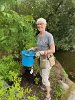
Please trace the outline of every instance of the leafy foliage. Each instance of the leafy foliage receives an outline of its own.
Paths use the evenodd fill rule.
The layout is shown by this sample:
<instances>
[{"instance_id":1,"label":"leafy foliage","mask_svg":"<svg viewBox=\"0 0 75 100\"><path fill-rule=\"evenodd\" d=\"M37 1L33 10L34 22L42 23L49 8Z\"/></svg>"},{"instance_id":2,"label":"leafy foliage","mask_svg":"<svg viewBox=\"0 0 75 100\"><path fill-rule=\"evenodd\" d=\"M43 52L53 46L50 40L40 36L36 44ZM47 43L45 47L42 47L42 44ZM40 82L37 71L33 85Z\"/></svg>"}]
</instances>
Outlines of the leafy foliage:
<instances>
[{"instance_id":1,"label":"leafy foliage","mask_svg":"<svg viewBox=\"0 0 75 100\"><path fill-rule=\"evenodd\" d=\"M8 57L4 57L4 58L0 60L0 100L21 100L25 98L27 98L27 100L37 100L36 96L28 96L31 92L33 90L26 88L25 90L24 88L20 86L21 80L21 79L22 78L18 77L19 73L19 71L21 67L20 63L14 61L12 56L6 56ZM13 82L13 84L11 85L9 85L5 82L8 82L9 79L9 82Z\"/></svg>"},{"instance_id":2,"label":"leafy foliage","mask_svg":"<svg viewBox=\"0 0 75 100\"><path fill-rule=\"evenodd\" d=\"M27 89L22 88L20 85L20 83L21 79L17 76L18 74L14 72L10 71L9 73L10 77L13 82L13 85L12 86L6 85L5 85L3 80L0 79L0 100L23 100L21 99L26 98L26 94L30 94L31 93L31 89L25 88ZM33 98L35 97L30 97ZM36 100L35 98L34 100ZM28 100L29 100L29 99L28 98Z\"/></svg>"},{"instance_id":3,"label":"leafy foliage","mask_svg":"<svg viewBox=\"0 0 75 100\"><path fill-rule=\"evenodd\" d=\"M61 96L62 96L63 90L62 86L58 81L58 77L55 69L53 68L52 67L50 75L51 77L51 81L53 92L53 99L56 100L60 100Z\"/></svg>"},{"instance_id":4,"label":"leafy foliage","mask_svg":"<svg viewBox=\"0 0 75 100\"><path fill-rule=\"evenodd\" d=\"M37 100L36 96L31 96L33 97L29 96L28 95L27 100Z\"/></svg>"},{"instance_id":5,"label":"leafy foliage","mask_svg":"<svg viewBox=\"0 0 75 100\"><path fill-rule=\"evenodd\" d=\"M30 48L31 47L35 44L35 39L34 37L35 33L32 27L32 23L34 23L34 21L32 17L30 16L22 16L21 14L21 16L14 11L10 10L11 11L4 11L2 12L1 10L0 15L0 34L1 32L0 37L0 49L2 50L9 51L9 52L13 49L15 48L19 50L26 49Z\"/></svg>"},{"instance_id":6,"label":"leafy foliage","mask_svg":"<svg viewBox=\"0 0 75 100\"><path fill-rule=\"evenodd\" d=\"M30 0L27 0L23 1L18 5L13 8L11 8L21 14L26 15L33 15L33 16L35 20L40 17L42 17L46 18L46 19L48 23L47 27L48 31L52 33L54 37L56 46L59 48L57 49L68 50L69 50L73 48L75 40L75 29L74 31L75 27L75 4L74 0L32 0L34 1Z\"/></svg>"},{"instance_id":7,"label":"leafy foliage","mask_svg":"<svg viewBox=\"0 0 75 100\"><path fill-rule=\"evenodd\" d=\"M58 49L67 50L74 49L75 43L74 45L75 41L75 37L74 39L75 35L75 1L73 0L32 0L34 1L30 0L21 0L23 1L17 0L18 1L14 0L11 3L10 1L12 0L7 0L6 2L3 0L6 3L10 2L9 3L9 7L6 7L6 5L2 5L2 10L8 8L8 9L12 9L20 14L27 16L27 15L31 15L33 16L35 20L40 17L42 17L46 18L47 22L48 22L47 29L47 30L53 34L55 41L55 43ZM18 27L16 27L19 28L20 30L21 26L20 28ZM13 26L15 27L14 24ZM28 24L27 26L29 26ZM15 28L14 30L16 30Z\"/></svg>"},{"instance_id":8,"label":"leafy foliage","mask_svg":"<svg viewBox=\"0 0 75 100\"><path fill-rule=\"evenodd\" d=\"M2 77L2 79L7 80L9 80L9 74L7 74L11 71L14 71L15 73L19 73L20 67L21 69L21 64L17 62L14 61L12 56L6 56L8 57L4 57L4 58L0 60L0 77Z\"/></svg>"}]
</instances>

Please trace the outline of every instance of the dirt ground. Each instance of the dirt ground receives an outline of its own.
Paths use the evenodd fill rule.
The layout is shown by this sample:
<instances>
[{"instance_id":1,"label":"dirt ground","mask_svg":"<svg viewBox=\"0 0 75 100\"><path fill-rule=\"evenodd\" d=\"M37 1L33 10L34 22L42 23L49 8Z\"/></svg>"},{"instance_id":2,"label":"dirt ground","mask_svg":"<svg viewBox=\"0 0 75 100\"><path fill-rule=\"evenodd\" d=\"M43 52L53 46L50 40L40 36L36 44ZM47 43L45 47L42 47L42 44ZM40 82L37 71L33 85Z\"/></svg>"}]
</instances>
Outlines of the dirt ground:
<instances>
[{"instance_id":1,"label":"dirt ground","mask_svg":"<svg viewBox=\"0 0 75 100\"><path fill-rule=\"evenodd\" d=\"M46 93L46 91L41 90L40 86L42 85L41 78L39 74L38 73L35 77L33 74L30 74L30 70L23 68L21 69L22 77L21 86L25 88L28 88L32 90L31 95L30 93L31 96L35 95L37 98L37 100L44 100ZM36 77L39 78L39 81L37 85L36 85L34 80L35 80Z\"/></svg>"}]
</instances>

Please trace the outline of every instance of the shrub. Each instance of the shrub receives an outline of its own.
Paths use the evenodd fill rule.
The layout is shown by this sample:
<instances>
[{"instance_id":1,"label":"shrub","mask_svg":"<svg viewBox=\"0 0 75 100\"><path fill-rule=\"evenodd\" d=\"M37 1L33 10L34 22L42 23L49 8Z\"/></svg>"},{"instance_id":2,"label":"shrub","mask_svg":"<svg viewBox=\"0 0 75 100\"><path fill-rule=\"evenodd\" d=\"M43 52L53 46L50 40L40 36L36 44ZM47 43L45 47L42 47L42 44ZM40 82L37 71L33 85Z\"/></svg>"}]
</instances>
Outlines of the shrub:
<instances>
[{"instance_id":1,"label":"shrub","mask_svg":"<svg viewBox=\"0 0 75 100\"><path fill-rule=\"evenodd\" d=\"M34 22L34 21L32 16L26 16L20 15L16 12L11 10L7 11L0 11L0 50L10 52L15 48L21 51L23 49L27 49L33 46L34 46L35 42L35 34L34 30L32 26Z\"/></svg>"},{"instance_id":2,"label":"shrub","mask_svg":"<svg viewBox=\"0 0 75 100\"><path fill-rule=\"evenodd\" d=\"M9 75L11 76L9 76L12 81L13 81L13 85L11 86L7 85L9 86L4 86L4 81L0 79L0 100L21 100L26 97L26 94L30 94L31 93L31 89L25 88L27 89L25 89L20 86L20 82L21 80L17 75L17 73L13 72L9 72ZM35 100L35 99L34 98L34 100Z\"/></svg>"},{"instance_id":3,"label":"shrub","mask_svg":"<svg viewBox=\"0 0 75 100\"><path fill-rule=\"evenodd\" d=\"M0 75L4 80L8 80L9 78L9 74L7 74L11 71L15 71L13 72L19 73L20 67L21 69L21 64L15 61L14 61L12 56L6 56L8 57L4 57L4 58L0 60Z\"/></svg>"}]
</instances>

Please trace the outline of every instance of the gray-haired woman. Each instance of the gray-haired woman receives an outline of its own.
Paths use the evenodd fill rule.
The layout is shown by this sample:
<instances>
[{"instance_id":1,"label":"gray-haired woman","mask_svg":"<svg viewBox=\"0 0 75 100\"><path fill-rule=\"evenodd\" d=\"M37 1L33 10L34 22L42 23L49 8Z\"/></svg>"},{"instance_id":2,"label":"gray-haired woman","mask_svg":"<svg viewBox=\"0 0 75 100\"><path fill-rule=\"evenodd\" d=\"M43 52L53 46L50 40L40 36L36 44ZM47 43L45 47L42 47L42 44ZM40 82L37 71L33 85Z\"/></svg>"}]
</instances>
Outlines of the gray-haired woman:
<instances>
[{"instance_id":1,"label":"gray-haired woman","mask_svg":"<svg viewBox=\"0 0 75 100\"><path fill-rule=\"evenodd\" d=\"M51 100L50 89L50 83L49 78L50 70L52 67L50 64L49 60L47 58L48 55L53 55L51 54L55 53L55 47L54 40L52 34L46 31L47 22L46 21L44 18L39 18L38 20L37 18L36 26L37 24L37 28L39 32L39 33L37 37L37 47L38 53L37 51L36 56L39 56L40 54L40 71L42 79L43 86L44 85L45 85L47 93L46 96L45 100ZM35 47L34 49L36 49Z\"/></svg>"}]
</instances>

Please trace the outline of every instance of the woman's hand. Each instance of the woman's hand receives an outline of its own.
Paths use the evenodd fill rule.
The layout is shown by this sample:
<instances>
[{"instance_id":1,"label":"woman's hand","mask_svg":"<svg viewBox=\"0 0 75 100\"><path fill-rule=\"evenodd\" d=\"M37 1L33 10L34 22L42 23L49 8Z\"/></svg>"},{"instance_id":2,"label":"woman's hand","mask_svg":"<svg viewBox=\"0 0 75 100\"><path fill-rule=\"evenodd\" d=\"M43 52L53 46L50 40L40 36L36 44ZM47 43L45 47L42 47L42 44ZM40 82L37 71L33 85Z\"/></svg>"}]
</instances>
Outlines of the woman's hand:
<instances>
[{"instance_id":1,"label":"woman's hand","mask_svg":"<svg viewBox=\"0 0 75 100\"><path fill-rule=\"evenodd\" d=\"M42 55L46 56L47 55L47 51L46 50L44 51L40 51L36 52L36 57L40 57L40 55Z\"/></svg>"},{"instance_id":2,"label":"woman's hand","mask_svg":"<svg viewBox=\"0 0 75 100\"><path fill-rule=\"evenodd\" d=\"M46 55L48 54L47 50L43 51L39 51L41 55L47 56Z\"/></svg>"},{"instance_id":3,"label":"woman's hand","mask_svg":"<svg viewBox=\"0 0 75 100\"><path fill-rule=\"evenodd\" d=\"M43 51L40 51L36 52L36 57L40 57L40 55L42 55L46 56L48 54L47 50Z\"/></svg>"},{"instance_id":4,"label":"woman's hand","mask_svg":"<svg viewBox=\"0 0 75 100\"><path fill-rule=\"evenodd\" d=\"M27 50L32 50L36 51L37 49L37 47L33 47Z\"/></svg>"},{"instance_id":5,"label":"woman's hand","mask_svg":"<svg viewBox=\"0 0 75 100\"><path fill-rule=\"evenodd\" d=\"M29 50L34 50L33 46L32 48L28 49Z\"/></svg>"}]
</instances>

